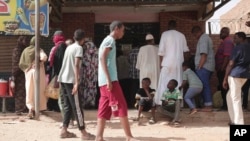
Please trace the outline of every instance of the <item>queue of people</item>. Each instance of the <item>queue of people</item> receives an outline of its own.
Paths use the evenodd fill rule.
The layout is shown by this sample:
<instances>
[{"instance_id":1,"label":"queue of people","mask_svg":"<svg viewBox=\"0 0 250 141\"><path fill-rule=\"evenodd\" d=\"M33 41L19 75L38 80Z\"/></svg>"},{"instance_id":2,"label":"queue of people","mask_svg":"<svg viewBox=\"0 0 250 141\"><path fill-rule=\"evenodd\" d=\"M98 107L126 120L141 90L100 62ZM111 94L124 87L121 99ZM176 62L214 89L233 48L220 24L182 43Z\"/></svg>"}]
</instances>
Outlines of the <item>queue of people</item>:
<instances>
[{"instance_id":1,"label":"queue of people","mask_svg":"<svg viewBox=\"0 0 250 141\"><path fill-rule=\"evenodd\" d=\"M128 107L134 104L128 101L135 98L138 115L137 121L140 121L141 112L151 110L153 116L149 121L150 125L156 123L155 111L159 111L173 118L170 124L178 126L180 123L180 111L183 98L190 108L189 116L199 111L206 112L213 112L212 92L210 86L210 79L213 73L216 72L219 84L218 89L221 93L223 104L220 110L228 110L230 119L230 124L244 124L242 108L247 107L247 101L245 98L242 105L242 92L249 89L246 82L250 77L249 71L250 59L248 55L250 52L250 45L246 41L246 34L243 32L237 32L234 36L234 41L229 37L230 33L230 29L226 27L221 28L220 37L222 41L215 55L212 40L199 26L194 26L191 31L193 35L197 40L196 52L194 62L187 62L189 49L184 34L176 30L177 25L176 21L171 20L168 25L168 30L162 33L159 46L155 45L153 34L147 34L145 38L147 45L140 47L136 44L131 52L125 56L121 53L117 56L116 40L120 39L124 36L125 25L119 21L113 21L110 25L110 33L103 41L98 50L93 41L86 41L84 30L78 29L74 31L74 41L65 39L62 31L56 31L53 38L55 45L51 50L49 56L40 48L40 111L47 110L49 107L53 109L55 105L59 106L63 120L62 129L60 135L61 138L68 138L77 137L74 133L67 131L71 120L75 120L81 133L81 139L88 140L104 141L103 136L106 120L110 120L111 116L119 117L126 136L126 141L137 141L132 134L128 120ZM13 58L13 75L17 84L15 89L16 113L19 115L26 110L28 110L28 117L32 119L35 115L34 109L35 59L35 38L32 37L28 46L28 37L20 36L17 47L12 52L16 55ZM98 105L97 126L97 132L96 136L86 131L83 108L94 108L98 91L100 92L100 97ZM55 77L59 85L60 91L58 100L49 100L44 94L46 88L45 71L45 62L49 59L50 80ZM202 97L203 105L202 109L197 108L194 99L199 93ZM191 71L190 64L195 63L195 68ZM122 70L126 76L120 75ZM131 81L122 81L130 78ZM130 91L127 85L132 86Z\"/></svg>"}]
</instances>

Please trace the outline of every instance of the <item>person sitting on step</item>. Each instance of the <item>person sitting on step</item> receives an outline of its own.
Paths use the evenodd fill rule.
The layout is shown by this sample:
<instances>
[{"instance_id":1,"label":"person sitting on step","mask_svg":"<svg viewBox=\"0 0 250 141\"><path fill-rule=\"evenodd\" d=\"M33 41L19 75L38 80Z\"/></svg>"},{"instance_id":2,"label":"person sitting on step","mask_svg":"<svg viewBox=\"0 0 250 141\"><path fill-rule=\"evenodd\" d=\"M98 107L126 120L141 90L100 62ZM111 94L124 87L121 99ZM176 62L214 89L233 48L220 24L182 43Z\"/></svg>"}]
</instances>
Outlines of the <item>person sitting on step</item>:
<instances>
[{"instance_id":1,"label":"person sitting on step","mask_svg":"<svg viewBox=\"0 0 250 141\"><path fill-rule=\"evenodd\" d=\"M174 79L172 79L168 82L167 87L167 88L164 92L162 96L162 105L160 111L161 111L168 116L169 116L174 119L169 123L170 125L174 124L172 125L178 126L180 122L180 116L181 100L183 99L181 94L179 90L179 89L175 88L178 86L178 82Z\"/></svg>"},{"instance_id":2,"label":"person sitting on step","mask_svg":"<svg viewBox=\"0 0 250 141\"><path fill-rule=\"evenodd\" d=\"M154 124L156 122L155 117L155 104L153 98L154 98L155 90L156 89L151 89L150 86L151 82L150 78L143 78L141 84L142 82L142 88L140 88L136 94L135 98L137 102L136 101L135 107L138 108L138 116L137 120L139 125L140 125L140 116L143 111L149 111L151 108L152 117L149 121L150 124Z\"/></svg>"}]
</instances>

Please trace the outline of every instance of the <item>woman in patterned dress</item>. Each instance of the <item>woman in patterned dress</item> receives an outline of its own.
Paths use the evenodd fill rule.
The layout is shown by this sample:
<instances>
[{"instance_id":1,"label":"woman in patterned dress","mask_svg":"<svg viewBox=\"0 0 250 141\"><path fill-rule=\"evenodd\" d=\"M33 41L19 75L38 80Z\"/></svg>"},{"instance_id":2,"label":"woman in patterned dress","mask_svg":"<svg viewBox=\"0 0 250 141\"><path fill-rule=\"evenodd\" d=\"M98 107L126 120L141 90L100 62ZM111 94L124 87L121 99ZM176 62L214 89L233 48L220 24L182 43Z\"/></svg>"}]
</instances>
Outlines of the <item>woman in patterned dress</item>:
<instances>
[{"instance_id":1,"label":"woman in patterned dress","mask_svg":"<svg viewBox=\"0 0 250 141\"><path fill-rule=\"evenodd\" d=\"M19 67L19 63L20 57L23 51L29 44L29 40L27 36L20 36L17 41L17 46L13 49L12 58L12 75L14 78L15 87L14 91L15 101L15 110L17 115L19 115L26 110L25 99L26 95L25 86L25 77L24 73Z\"/></svg>"},{"instance_id":2,"label":"woman in patterned dress","mask_svg":"<svg viewBox=\"0 0 250 141\"><path fill-rule=\"evenodd\" d=\"M83 102L81 103L83 104L82 106L86 109L91 109L95 107L96 98L97 92L96 83L97 85L97 78L98 58L97 49L93 42L89 41L85 43L85 51L83 55L82 62L81 70L80 75L80 79L79 93L81 96Z\"/></svg>"}]
</instances>

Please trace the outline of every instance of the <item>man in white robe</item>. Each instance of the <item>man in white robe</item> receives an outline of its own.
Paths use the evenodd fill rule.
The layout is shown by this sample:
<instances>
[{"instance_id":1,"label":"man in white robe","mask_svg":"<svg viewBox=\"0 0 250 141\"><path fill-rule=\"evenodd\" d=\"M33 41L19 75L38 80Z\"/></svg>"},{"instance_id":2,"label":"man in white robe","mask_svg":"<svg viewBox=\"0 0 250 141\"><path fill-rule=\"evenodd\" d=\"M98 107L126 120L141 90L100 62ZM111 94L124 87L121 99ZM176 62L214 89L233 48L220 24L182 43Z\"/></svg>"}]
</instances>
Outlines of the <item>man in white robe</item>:
<instances>
[{"instance_id":1,"label":"man in white robe","mask_svg":"<svg viewBox=\"0 0 250 141\"><path fill-rule=\"evenodd\" d=\"M142 83L142 79L147 77L150 78L151 82L151 83L150 87L153 89L157 89L158 80L160 71L159 59L158 52L158 47L154 45L154 38L151 34L147 34L146 37L146 39L147 45L141 47L138 54L137 59L136 68L141 71L140 72L139 76L140 78L140 88L142 88L141 81Z\"/></svg>"},{"instance_id":2,"label":"man in white robe","mask_svg":"<svg viewBox=\"0 0 250 141\"><path fill-rule=\"evenodd\" d=\"M161 99L163 92L167 89L167 85L169 81L169 80L174 79L178 81L178 85L177 89L182 83L182 64L184 60L184 52L188 52L189 50L184 34L181 33L175 30L176 26L176 21L171 20L170 22L169 20L168 26L169 30L162 33L161 40L160 38L159 50L158 54L160 57L161 70L159 80L158 86L155 97L155 101L157 105L161 105Z\"/></svg>"}]
</instances>

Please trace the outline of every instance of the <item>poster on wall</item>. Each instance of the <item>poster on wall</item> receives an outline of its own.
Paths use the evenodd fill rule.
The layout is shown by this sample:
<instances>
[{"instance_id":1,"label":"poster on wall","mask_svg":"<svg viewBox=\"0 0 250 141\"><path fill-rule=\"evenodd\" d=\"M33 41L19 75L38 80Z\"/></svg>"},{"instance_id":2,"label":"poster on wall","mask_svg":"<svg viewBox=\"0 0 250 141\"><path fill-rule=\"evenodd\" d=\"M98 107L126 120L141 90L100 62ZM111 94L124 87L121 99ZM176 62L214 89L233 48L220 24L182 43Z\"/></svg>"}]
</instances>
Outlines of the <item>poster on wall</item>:
<instances>
[{"instance_id":1,"label":"poster on wall","mask_svg":"<svg viewBox=\"0 0 250 141\"><path fill-rule=\"evenodd\" d=\"M35 33L35 0L0 0L0 35L34 35ZM40 29L41 35L46 36L50 35L49 34L49 4L47 0L40 0Z\"/></svg>"}]
</instances>

